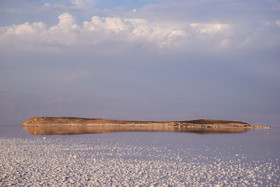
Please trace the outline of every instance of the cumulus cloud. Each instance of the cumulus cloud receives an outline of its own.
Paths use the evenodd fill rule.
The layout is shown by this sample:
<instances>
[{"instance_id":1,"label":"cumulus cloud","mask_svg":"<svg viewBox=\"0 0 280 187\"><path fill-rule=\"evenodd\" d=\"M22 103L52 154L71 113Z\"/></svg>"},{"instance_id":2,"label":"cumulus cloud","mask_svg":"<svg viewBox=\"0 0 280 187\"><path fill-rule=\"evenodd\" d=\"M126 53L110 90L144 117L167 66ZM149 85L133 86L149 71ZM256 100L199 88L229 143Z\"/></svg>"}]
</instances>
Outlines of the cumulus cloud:
<instances>
[{"instance_id":1,"label":"cumulus cloud","mask_svg":"<svg viewBox=\"0 0 280 187\"><path fill-rule=\"evenodd\" d=\"M76 23L75 19L71 14L67 13L62 13L64 14L59 15L59 21L57 25L50 28L51 32L53 30L60 30L68 32L69 31L70 33L72 29L73 30L80 28L79 27Z\"/></svg>"},{"instance_id":2,"label":"cumulus cloud","mask_svg":"<svg viewBox=\"0 0 280 187\"><path fill-rule=\"evenodd\" d=\"M83 22L83 28L90 31L103 31L107 32L110 31L116 33L118 33L124 31L129 31L129 25L123 20L122 20L118 17L108 17L102 18L97 16L93 16L90 22L87 21Z\"/></svg>"},{"instance_id":3,"label":"cumulus cloud","mask_svg":"<svg viewBox=\"0 0 280 187\"><path fill-rule=\"evenodd\" d=\"M5 33L5 34L9 35L23 35L34 34L42 32L45 30L46 30L46 25L42 22L35 22L31 24L28 22L26 22L26 23L18 25L14 25L10 27L8 27Z\"/></svg>"},{"instance_id":4,"label":"cumulus cloud","mask_svg":"<svg viewBox=\"0 0 280 187\"><path fill-rule=\"evenodd\" d=\"M113 17L104 17L94 16L88 21L84 21L79 25L73 16L67 12L58 16L58 24L48 27L42 21L31 23L27 22L22 24L5 27L0 27L0 48L4 50L15 49L22 50L59 51L71 48L76 49L80 48L93 49L97 49L102 52L118 50L122 47L125 48L132 45L138 46L142 46L149 50L149 48L161 50L161 49L176 50L186 50L196 45L198 50L201 47L210 49L215 48L223 49L222 48L246 46L255 45L259 39L265 36L259 29L252 28L258 37L252 37L250 32L247 36L238 37L239 26L223 23L215 22L185 22L181 21L177 22L151 21L145 19ZM118 48L108 50L108 44L115 43Z\"/></svg>"},{"instance_id":5,"label":"cumulus cloud","mask_svg":"<svg viewBox=\"0 0 280 187\"><path fill-rule=\"evenodd\" d=\"M42 48L66 46L69 47L77 45L81 46L85 45L90 46L96 45L100 41L104 41L108 42L113 41L146 44L154 45L160 47L171 47L174 43L174 47L177 39L185 37L186 35L185 31L175 26L169 27L163 24L157 23L153 23L143 19L123 19L119 17L105 17L93 16L90 21L84 21L81 25L77 24L74 17L68 13L64 13L58 16L59 20L57 24L48 28L43 22L26 23L19 25L15 25L8 27L2 27L0 35L1 47L8 47L4 45L12 45L17 48L26 48L26 43L34 48L34 50ZM31 37L25 37L29 35ZM13 36L19 36L16 38Z\"/></svg>"}]
</instances>

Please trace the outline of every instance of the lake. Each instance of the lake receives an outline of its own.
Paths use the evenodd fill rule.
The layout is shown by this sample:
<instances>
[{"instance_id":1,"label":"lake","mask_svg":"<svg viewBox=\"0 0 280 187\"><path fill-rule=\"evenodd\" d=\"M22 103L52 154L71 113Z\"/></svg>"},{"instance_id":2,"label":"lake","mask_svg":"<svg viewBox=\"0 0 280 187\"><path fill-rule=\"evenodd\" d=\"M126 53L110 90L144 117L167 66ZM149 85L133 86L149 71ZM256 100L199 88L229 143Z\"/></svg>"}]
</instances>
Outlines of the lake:
<instances>
[{"instance_id":1,"label":"lake","mask_svg":"<svg viewBox=\"0 0 280 187\"><path fill-rule=\"evenodd\" d=\"M211 132L191 131L181 132L141 130L136 131L130 130L125 131L108 129L104 131L91 130L91 134L54 135L53 129L46 131L31 129L27 130L17 125L0 126L0 144L1 148L0 161L0 186L15 185L19 186L36 185L45 186L49 185L60 186L82 186L86 185L95 186L169 186L207 186L211 185L216 186L280 186L280 167L279 162L280 156L279 141L280 128L276 127L269 129L260 129L245 131L234 130L234 132ZM55 132L74 132L69 130L60 129ZM35 131L43 135L33 135Z\"/></svg>"}]
</instances>

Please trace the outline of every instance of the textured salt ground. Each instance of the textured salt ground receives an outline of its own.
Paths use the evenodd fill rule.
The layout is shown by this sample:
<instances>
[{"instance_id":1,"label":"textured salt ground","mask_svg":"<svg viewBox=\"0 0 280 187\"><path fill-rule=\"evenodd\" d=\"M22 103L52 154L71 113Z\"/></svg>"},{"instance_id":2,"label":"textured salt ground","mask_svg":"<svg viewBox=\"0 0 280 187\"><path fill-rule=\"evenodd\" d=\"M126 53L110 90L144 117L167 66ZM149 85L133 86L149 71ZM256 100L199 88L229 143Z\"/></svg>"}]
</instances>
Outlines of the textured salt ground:
<instances>
[{"instance_id":1,"label":"textured salt ground","mask_svg":"<svg viewBox=\"0 0 280 187\"><path fill-rule=\"evenodd\" d=\"M95 139L93 143L91 139L83 138L76 138L44 137L40 136L35 138L0 138L0 145L1 149L0 160L0 186L8 186L12 185L23 186L45 186L49 185L56 186L81 186L85 185L98 186L112 186L116 185L127 186L148 186L152 185L161 186L184 186L182 185L193 186L209 185L218 186L279 186L280 171L278 158L250 158L245 154L236 154L225 151L220 152L219 147L205 145L198 146L190 144L173 148L168 145L143 145L117 141L118 142Z\"/></svg>"}]
</instances>

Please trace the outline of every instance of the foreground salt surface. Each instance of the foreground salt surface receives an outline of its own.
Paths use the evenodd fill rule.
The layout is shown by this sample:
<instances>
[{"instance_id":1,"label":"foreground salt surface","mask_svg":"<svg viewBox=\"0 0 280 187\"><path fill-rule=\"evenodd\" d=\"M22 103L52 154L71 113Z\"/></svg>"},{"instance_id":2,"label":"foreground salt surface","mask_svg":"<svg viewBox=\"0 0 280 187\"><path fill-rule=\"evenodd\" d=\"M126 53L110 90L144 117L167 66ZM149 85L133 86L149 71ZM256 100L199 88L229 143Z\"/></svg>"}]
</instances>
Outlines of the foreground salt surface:
<instances>
[{"instance_id":1,"label":"foreground salt surface","mask_svg":"<svg viewBox=\"0 0 280 187\"><path fill-rule=\"evenodd\" d=\"M248 154L220 151L218 146L210 146L206 144L200 146L189 144L181 145L176 147L166 144L151 144L151 145L128 143L127 141L115 141L103 139L79 138L81 137L68 138L54 137L48 136L46 137L38 136L33 138L0 138L0 145L1 149L0 160L0 186L18 185L19 186L45 186L49 185L58 186L78 186L82 185L101 186L101 185L110 186L118 185L125 186L153 185L164 186L170 185L175 186L181 186L185 185L190 186L212 185L217 186L229 185L236 186L252 186L256 185L265 186L278 186L280 176L279 160L276 158L248 158Z\"/></svg>"}]
</instances>

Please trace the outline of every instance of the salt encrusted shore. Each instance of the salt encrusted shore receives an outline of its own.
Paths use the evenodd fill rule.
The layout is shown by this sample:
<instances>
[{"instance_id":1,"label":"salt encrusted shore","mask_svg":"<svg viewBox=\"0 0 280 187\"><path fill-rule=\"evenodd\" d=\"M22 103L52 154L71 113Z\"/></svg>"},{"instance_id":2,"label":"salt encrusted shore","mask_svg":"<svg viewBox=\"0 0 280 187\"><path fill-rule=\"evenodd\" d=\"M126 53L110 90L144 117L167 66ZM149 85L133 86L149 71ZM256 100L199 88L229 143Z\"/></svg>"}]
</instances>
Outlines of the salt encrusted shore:
<instances>
[{"instance_id":1,"label":"salt encrusted shore","mask_svg":"<svg viewBox=\"0 0 280 187\"><path fill-rule=\"evenodd\" d=\"M186 144L182 148L165 145L144 145L118 141L110 141L106 139L78 138L72 137L63 139L54 137L50 138L46 137L26 139L24 138L0 138L0 145L1 149L0 160L0 186L108 186L279 186L280 173L279 160L274 158L266 157L264 162L262 158L250 158L244 153L240 153L234 148L233 154L229 154L218 146L201 145L201 146Z\"/></svg>"},{"instance_id":2,"label":"salt encrusted shore","mask_svg":"<svg viewBox=\"0 0 280 187\"><path fill-rule=\"evenodd\" d=\"M203 119L187 121L134 121L112 120L102 119L88 118L64 117L33 117L21 125L24 126L38 126L36 127L45 126L148 126L175 127L194 128L192 127L201 128L229 128L233 127L250 128L270 128L263 126L251 125L247 123L236 121L214 120L207 119Z\"/></svg>"}]
</instances>

